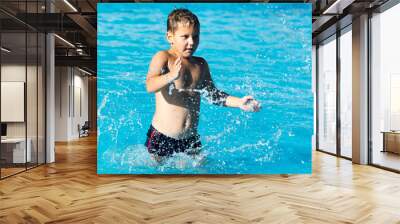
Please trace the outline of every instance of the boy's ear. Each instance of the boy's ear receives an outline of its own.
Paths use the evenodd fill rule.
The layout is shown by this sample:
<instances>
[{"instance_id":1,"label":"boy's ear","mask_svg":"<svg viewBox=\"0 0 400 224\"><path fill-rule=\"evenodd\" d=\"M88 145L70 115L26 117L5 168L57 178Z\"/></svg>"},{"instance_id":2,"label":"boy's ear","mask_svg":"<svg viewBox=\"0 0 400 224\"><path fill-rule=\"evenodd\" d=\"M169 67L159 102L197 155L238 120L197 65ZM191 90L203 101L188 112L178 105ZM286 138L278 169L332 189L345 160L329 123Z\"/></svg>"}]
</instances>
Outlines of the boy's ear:
<instances>
[{"instance_id":1,"label":"boy's ear","mask_svg":"<svg viewBox=\"0 0 400 224\"><path fill-rule=\"evenodd\" d=\"M172 32L168 31L167 32L166 37L169 43L172 44L172 38L173 40L172 36L173 38Z\"/></svg>"}]
</instances>

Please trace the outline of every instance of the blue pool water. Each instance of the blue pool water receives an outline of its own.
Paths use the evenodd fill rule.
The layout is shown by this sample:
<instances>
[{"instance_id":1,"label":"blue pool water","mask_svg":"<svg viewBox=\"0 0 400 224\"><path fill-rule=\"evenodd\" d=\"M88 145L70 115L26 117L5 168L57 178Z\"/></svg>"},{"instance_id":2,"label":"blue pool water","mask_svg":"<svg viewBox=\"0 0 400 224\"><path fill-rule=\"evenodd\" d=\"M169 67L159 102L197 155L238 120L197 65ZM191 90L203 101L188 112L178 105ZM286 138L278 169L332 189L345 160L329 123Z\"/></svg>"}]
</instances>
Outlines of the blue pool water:
<instances>
[{"instance_id":1,"label":"blue pool water","mask_svg":"<svg viewBox=\"0 0 400 224\"><path fill-rule=\"evenodd\" d=\"M311 4L305 4L174 4L98 4L98 174L266 174L289 173L311 173L311 139L313 128L313 99L311 88ZM176 154L160 165L152 161L144 145L146 136L155 108L154 94L147 93L145 87L145 79L151 57L158 51L170 48L165 37L167 15L173 8L186 7L198 16L201 24L200 43L195 55L205 58L210 66L212 77L218 88L236 96L252 95L262 103L263 109L257 113L247 113L235 108L217 107L202 99L199 127L203 149L202 154L195 158L182 154Z\"/></svg>"}]
</instances>

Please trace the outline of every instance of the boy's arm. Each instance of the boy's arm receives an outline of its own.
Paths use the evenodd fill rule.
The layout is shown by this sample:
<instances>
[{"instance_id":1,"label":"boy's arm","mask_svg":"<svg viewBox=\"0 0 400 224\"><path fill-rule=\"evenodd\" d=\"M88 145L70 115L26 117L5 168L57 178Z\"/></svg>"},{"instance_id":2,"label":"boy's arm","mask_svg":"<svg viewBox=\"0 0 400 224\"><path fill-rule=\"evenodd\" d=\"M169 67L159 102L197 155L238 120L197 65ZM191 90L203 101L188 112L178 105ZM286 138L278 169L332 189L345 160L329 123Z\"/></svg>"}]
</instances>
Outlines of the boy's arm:
<instances>
[{"instance_id":1,"label":"boy's arm","mask_svg":"<svg viewBox=\"0 0 400 224\"><path fill-rule=\"evenodd\" d=\"M246 111L257 111L261 108L260 107L259 103L251 96L246 96L241 98L233 96L230 95L216 88L212 79L211 76L207 62L203 59L203 63L205 67L205 76L203 84L201 88L207 91L207 95L206 97L210 99L213 104L230 107L236 107ZM251 105L252 104L248 104L248 103L253 100L254 100L255 104Z\"/></svg>"},{"instance_id":2,"label":"boy's arm","mask_svg":"<svg viewBox=\"0 0 400 224\"><path fill-rule=\"evenodd\" d=\"M181 59L179 58L175 61L171 67L171 70L167 73L163 75L161 75L161 73L162 69L166 66L168 66L168 57L167 53L161 51L154 55L150 64L148 73L146 79L146 88L147 92L157 92L168 84L172 82L179 77L179 75L181 67Z\"/></svg>"},{"instance_id":3,"label":"boy's arm","mask_svg":"<svg viewBox=\"0 0 400 224\"><path fill-rule=\"evenodd\" d=\"M206 94L205 97L214 104L216 105L225 106L229 106L225 103L227 103L227 99L228 97L229 99L230 95L216 88L210 74L209 68L207 63L205 60L201 60L204 67L204 79L200 88L204 90Z\"/></svg>"}]
</instances>

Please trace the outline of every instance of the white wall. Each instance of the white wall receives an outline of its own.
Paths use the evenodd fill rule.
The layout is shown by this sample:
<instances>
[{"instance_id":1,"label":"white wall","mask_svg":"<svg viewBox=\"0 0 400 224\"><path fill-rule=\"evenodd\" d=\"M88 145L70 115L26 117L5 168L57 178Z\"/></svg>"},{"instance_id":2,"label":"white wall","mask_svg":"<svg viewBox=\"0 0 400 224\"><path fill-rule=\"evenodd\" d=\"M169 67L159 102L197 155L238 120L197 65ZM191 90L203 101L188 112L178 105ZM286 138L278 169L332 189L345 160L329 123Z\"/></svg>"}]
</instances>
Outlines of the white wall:
<instances>
[{"instance_id":1,"label":"white wall","mask_svg":"<svg viewBox=\"0 0 400 224\"><path fill-rule=\"evenodd\" d=\"M39 163L44 163L44 144L45 146L44 137L45 132L44 127L45 123L44 118L44 88L42 68L40 67L22 64L13 63L11 64L2 64L1 68L2 82L24 82L26 85L26 107L24 102L20 112L27 115L27 119L21 122L7 122L7 137L12 138L24 138L26 134L31 144L29 147L31 148L32 161L36 163L36 158L39 158ZM2 112L11 113L16 113L13 108L7 107L1 107ZM8 98L7 95L2 95L2 98ZM27 83L25 80L27 75Z\"/></svg>"},{"instance_id":2,"label":"white wall","mask_svg":"<svg viewBox=\"0 0 400 224\"><path fill-rule=\"evenodd\" d=\"M56 67L56 76L55 107L55 121L56 125L55 141L67 141L79 138L78 128L78 124L83 125L88 119L88 78L81 72L75 68L69 67Z\"/></svg>"},{"instance_id":3,"label":"white wall","mask_svg":"<svg viewBox=\"0 0 400 224\"><path fill-rule=\"evenodd\" d=\"M20 81L25 82L25 63L24 65L12 64L3 64L1 67L2 82L3 81Z\"/></svg>"},{"instance_id":4,"label":"white wall","mask_svg":"<svg viewBox=\"0 0 400 224\"><path fill-rule=\"evenodd\" d=\"M36 122L37 118L36 111L37 104L36 93L36 82L38 81L32 79L30 75L32 74L36 74L36 66L29 66L29 64L26 68L24 63L23 65L17 64L3 64L1 67L1 81L9 81L13 82L16 81L21 82L25 82L26 70L27 68L28 76L28 82L31 88L27 88L27 102L28 106L27 110L28 130L28 137L30 137L29 133L33 132L31 129L36 133ZM7 122L7 135L10 137L25 137L25 122ZM7 110L10 108L0 108L3 110Z\"/></svg>"},{"instance_id":5,"label":"white wall","mask_svg":"<svg viewBox=\"0 0 400 224\"><path fill-rule=\"evenodd\" d=\"M75 103L75 108L74 106L75 112L73 122L73 128L72 132L74 136L78 136L78 129L76 128L78 124L83 125L85 121L88 121L88 77L86 76L82 76L83 73L79 73L79 75L75 75L74 80L75 92L75 97L74 95ZM75 74L76 74L77 69L76 71L75 69ZM78 98L79 96L80 95L80 99ZM80 101L80 106L79 103L79 99ZM81 111L78 110L81 109ZM80 93L79 92L80 89Z\"/></svg>"},{"instance_id":6,"label":"white wall","mask_svg":"<svg viewBox=\"0 0 400 224\"><path fill-rule=\"evenodd\" d=\"M341 155L351 158L352 156L352 92L352 32L351 30L341 35L340 40L340 124L341 129L340 136L341 134L340 141L341 145L340 147L341 151Z\"/></svg>"},{"instance_id":7,"label":"white wall","mask_svg":"<svg viewBox=\"0 0 400 224\"><path fill-rule=\"evenodd\" d=\"M1 81L18 81L25 82L25 73L26 75L25 67L25 63L24 65L14 64L3 64L1 67ZM7 137L25 137L25 122L7 122ZM7 108L1 108L1 110L7 110Z\"/></svg>"},{"instance_id":8,"label":"white wall","mask_svg":"<svg viewBox=\"0 0 400 224\"><path fill-rule=\"evenodd\" d=\"M55 141L64 141L68 140L68 117L69 115L68 110L69 106L68 99L69 101L68 90L70 81L69 80L68 71L69 71L67 67L56 67L55 70Z\"/></svg>"}]
</instances>

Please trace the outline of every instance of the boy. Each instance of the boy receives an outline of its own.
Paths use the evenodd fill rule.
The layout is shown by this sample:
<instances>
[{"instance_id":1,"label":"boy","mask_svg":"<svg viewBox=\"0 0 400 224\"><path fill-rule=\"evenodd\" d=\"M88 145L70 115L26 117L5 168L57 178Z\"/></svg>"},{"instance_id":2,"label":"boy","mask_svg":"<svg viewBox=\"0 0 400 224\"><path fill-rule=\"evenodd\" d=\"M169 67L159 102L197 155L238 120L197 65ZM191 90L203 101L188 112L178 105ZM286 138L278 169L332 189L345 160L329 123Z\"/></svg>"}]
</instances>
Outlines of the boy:
<instances>
[{"instance_id":1,"label":"boy","mask_svg":"<svg viewBox=\"0 0 400 224\"><path fill-rule=\"evenodd\" d=\"M183 152L193 155L198 153L201 147L200 138L197 131L200 107L200 93L203 93L213 104L230 107L236 107L246 111L258 111L261 105L249 95L242 98L237 98L217 89L214 84L211 77L208 65L204 58L192 56L199 45L200 24L196 15L186 9L175 9L169 15L167 21L167 39L171 46L169 50L164 51L160 51L154 55L150 64L146 80L146 86L147 92L154 92L156 100L156 108L151 125L147 134L147 139L145 144L149 152L153 157L158 162L174 153Z\"/></svg>"}]
</instances>

